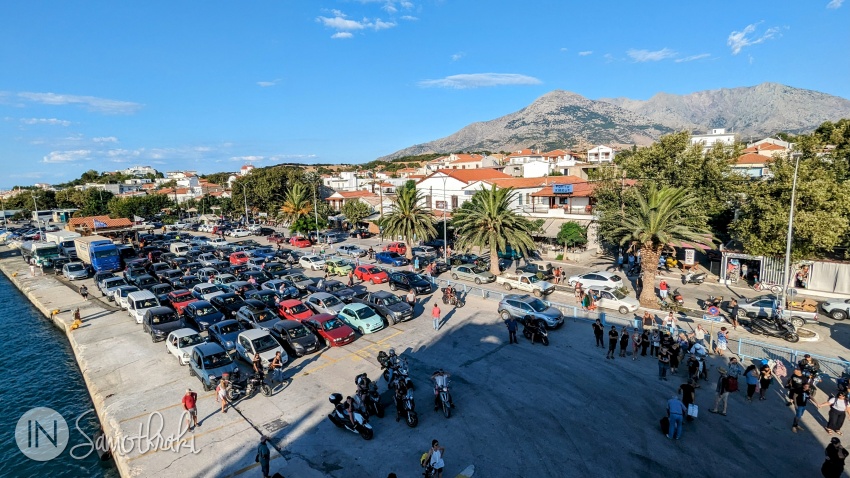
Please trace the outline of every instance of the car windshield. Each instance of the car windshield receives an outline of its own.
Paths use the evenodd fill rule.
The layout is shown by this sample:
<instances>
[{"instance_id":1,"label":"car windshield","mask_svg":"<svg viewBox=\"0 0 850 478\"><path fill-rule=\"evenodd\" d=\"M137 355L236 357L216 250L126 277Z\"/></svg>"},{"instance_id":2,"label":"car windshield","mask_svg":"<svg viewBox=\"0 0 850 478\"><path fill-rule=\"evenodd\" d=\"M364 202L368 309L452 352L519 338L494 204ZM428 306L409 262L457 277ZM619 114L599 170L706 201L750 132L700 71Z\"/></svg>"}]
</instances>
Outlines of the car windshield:
<instances>
[{"instance_id":1,"label":"car windshield","mask_svg":"<svg viewBox=\"0 0 850 478\"><path fill-rule=\"evenodd\" d=\"M151 308L159 305L158 302L154 299L146 299L148 300L144 300L136 301L135 306L136 309L142 309Z\"/></svg>"},{"instance_id":2,"label":"car windshield","mask_svg":"<svg viewBox=\"0 0 850 478\"><path fill-rule=\"evenodd\" d=\"M67 264L67 270L70 272L74 272L84 270L84 268L81 264L77 263Z\"/></svg>"},{"instance_id":3,"label":"car windshield","mask_svg":"<svg viewBox=\"0 0 850 478\"><path fill-rule=\"evenodd\" d=\"M271 265L267 265L264 269L270 272L276 272L285 268L282 264L275 264Z\"/></svg>"},{"instance_id":4,"label":"car windshield","mask_svg":"<svg viewBox=\"0 0 850 478\"><path fill-rule=\"evenodd\" d=\"M158 294L162 294L167 293L173 290L173 289L170 285L164 284L159 284L152 287L151 291Z\"/></svg>"},{"instance_id":5,"label":"car windshield","mask_svg":"<svg viewBox=\"0 0 850 478\"><path fill-rule=\"evenodd\" d=\"M328 331L336 329L343 326L344 325L342 321L337 318L333 318L323 323L323 329Z\"/></svg>"},{"instance_id":6,"label":"car windshield","mask_svg":"<svg viewBox=\"0 0 850 478\"><path fill-rule=\"evenodd\" d=\"M300 303L290 308L290 313L294 314L298 314L309 311L308 310L308 308L302 303Z\"/></svg>"},{"instance_id":7,"label":"car windshield","mask_svg":"<svg viewBox=\"0 0 850 478\"><path fill-rule=\"evenodd\" d=\"M241 330L241 328L238 323L229 323L231 324L226 324L222 326L218 329L221 334L228 334L236 332Z\"/></svg>"},{"instance_id":8,"label":"car windshield","mask_svg":"<svg viewBox=\"0 0 850 478\"><path fill-rule=\"evenodd\" d=\"M210 369L218 368L230 365L232 361L229 355L225 352L220 352L204 357L204 364L205 368Z\"/></svg>"},{"instance_id":9,"label":"car windshield","mask_svg":"<svg viewBox=\"0 0 850 478\"><path fill-rule=\"evenodd\" d=\"M532 300L528 302L528 304L534 311L539 313L544 311L548 308L546 304L546 303L539 299L532 299Z\"/></svg>"},{"instance_id":10,"label":"car windshield","mask_svg":"<svg viewBox=\"0 0 850 478\"><path fill-rule=\"evenodd\" d=\"M139 291L139 289L138 288L133 286L134 287L123 288L119 291L121 298L126 297L130 293Z\"/></svg>"},{"instance_id":11,"label":"car windshield","mask_svg":"<svg viewBox=\"0 0 850 478\"><path fill-rule=\"evenodd\" d=\"M236 278L232 276L222 276L224 277L220 277L219 280L222 283L226 284L237 281L236 280Z\"/></svg>"},{"instance_id":12,"label":"car windshield","mask_svg":"<svg viewBox=\"0 0 850 478\"><path fill-rule=\"evenodd\" d=\"M168 313L166 314L156 315L151 318L152 324L163 324L178 321L178 316L174 313Z\"/></svg>"},{"instance_id":13,"label":"car windshield","mask_svg":"<svg viewBox=\"0 0 850 478\"><path fill-rule=\"evenodd\" d=\"M278 345L274 338L270 335L264 335L252 341L253 346L256 352L263 352L274 349L279 346Z\"/></svg>"},{"instance_id":14,"label":"car windshield","mask_svg":"<svg viewBox=\"0 0 850 478\"><path fill-rule=\"evenodd\" d=\"M179 345L181 347L187 347L197 345L204 342L204 340L201 336L197 334L190 335L180 338Z\"/></svg>"},{"instance_id":15,"label":"car windshield","mask_svg":"<svg viewBox=\"0 0 850 478\"><path fill-rule=\"evenodd\" d=\"M411 281L424 281L425 279L421 276L417 274L412 274L408 277L410 277Z\"/></svg>"},{"instance_id":16,"label":"car windshield","mask_svg":"<svg viewBox=\"0 0 850 478\"><path fill-rule=\"evenodd\" d=\"M240 297L233 295L235 296L226 296L221 298L221 302L225 304L231 304L236 303L241 301Z\"/></svg>"},{"instance_id":17,"label":"car windshield","mask_svg":"<svg viewBox=\"0 0 850 478\"><path fill-rule=\"evenodd\" d=\"M484 273L489 271L489 269L482 267L475 266L477 267L473 267L473 272L478 273Z\"/></svg>"},{"instance_id":18,"label":"car windshield","mask_svg":"<svg viewBox=\"0 0 850 478\"><path fill-rule=\"evenodd\" d=\"M340 300L333 296L331 296L323 299L324 303L326 307L331 307L341 304Z\"/></svg>"},{"instance_id":19,"label":"car windshield","mask_svg":"<svg viewBox=\"0 0 850 478\"><path fill-rule=\"evenodd\" d=\"M401 302L401 300L398 296L394 295L388 295L384 300L385 305L393 305L397 303Z\"/></svg>"},{"instance_id":20,"label":"car windshield","mask_svg":"<svg viewBox=\"0 0 850 478\"><path fill-rule=\"evenodd\" d=\"M628 296L618 289L613 289L609 291L609 292L613 294L618 300L622 300Z\"/></svg>"},{"instance_id":21,"label":"car windshield","mask_svg":"<svg viewBox=\"0 0 850 478\"><path fill-rule=\"evenodd\" d=\"M307 281L306 280L308 279L302 274L298 274L290 276L290 279L295 282Z\"/></svg>"},{"instance_id":22,"label":"car windshield","mask_svg":"<svg viewBox=\"0 0 850 478\"><path fill-rule=\"evenodd\" d=\"M100 259L105 258L118 257L118 253L117 249L110 249L112 250L98 251L94 252L93 255L96 258Z\"/></svg>"},{"instance_id":23,"label":"car windshield","mask_svg":"<svg viewBox=\"0 0 850 478\"><path fill-rule=\"evenodd\" d=\"M265 322L270 320L273 318L272 314L267 311L263 311L263 312L258 313L255 318L256 323Z\"/></svg>"},{"instance_id":24,"label":"car windshield","mask_svg":"<svg viewBox=\"0 0 850 478\"><path fill-rule=\"evenodd\" d=\"M356 311L356 313L359 319L364 320L369 318L375 315L375 313L372 309L368 308L362 308Z\"/></svg>"},{"instance_id":25,"label":"car windshield","mask_svg":"<svg viewBox=\"0 0 850 478\"><path fill-rule=\"evenodd\" d=\"M343 283L336 282L328 284L325 286L325 290L332 292L340 290L344 288L345 287L341 284Z\"/></svg>"},{"instance_id":26,"label":"car windshield","mask_svg":"<svg viewBox=\"0 0 850 478\"><path fill-rule=\"evenodd\" d=\"M291 338L294 339L305 337L310 333L304 326L294 327L296 328L289 329L288 333Z\"/></svg>"},{"instance_id":27,"label":"car windshield","mask_svg":"<svg viewBox=\"0 0 850 478\"><path fill-rule=\"evenodd\" d=\"M613 282L620 282L621 280L620 276L614 275L609 279Z\"/></svg>"},{"instance_id":28,"label":"car windshield","mask_svg":"<svg viewBox=\"0 0 850 478\"><path fill-rule=\"evenodd\" d=\"M540 282L540 280L537 276L533 275L528 277L530 283L535 283Z\"/></svg>"},{"instance_id":29,"label":"car windshield","mask_svg":"<svg viewBox=\"0 0 850 478\"><path fill-rule=\"evenodd\" d=\"M213 314L217 312L216 309L211 306L203 306L205 307L200 307L195 310L197 316L201 317Z\"/></svg>"}]
</instances>

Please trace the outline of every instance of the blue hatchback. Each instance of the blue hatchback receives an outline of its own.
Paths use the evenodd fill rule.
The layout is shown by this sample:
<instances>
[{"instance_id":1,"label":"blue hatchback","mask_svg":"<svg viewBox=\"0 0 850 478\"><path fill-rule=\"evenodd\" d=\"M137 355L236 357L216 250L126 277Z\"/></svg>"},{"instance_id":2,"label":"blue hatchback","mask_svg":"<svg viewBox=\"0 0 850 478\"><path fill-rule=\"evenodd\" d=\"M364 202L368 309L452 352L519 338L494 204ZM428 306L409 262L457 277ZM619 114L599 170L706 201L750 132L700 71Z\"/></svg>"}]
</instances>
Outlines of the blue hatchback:
<instances>
[{"instance_id":1,"label":"blue hatchback","mask_svg":"<svg viewBox=\"0 0 850 478\"><path fill-rule=\"evenodd\" d=\"M376 253L375 258L378 263L389 264L396 267L407 265L410 262L404 257L395 252L387 251Z\"/></svg>"}]
</instances>

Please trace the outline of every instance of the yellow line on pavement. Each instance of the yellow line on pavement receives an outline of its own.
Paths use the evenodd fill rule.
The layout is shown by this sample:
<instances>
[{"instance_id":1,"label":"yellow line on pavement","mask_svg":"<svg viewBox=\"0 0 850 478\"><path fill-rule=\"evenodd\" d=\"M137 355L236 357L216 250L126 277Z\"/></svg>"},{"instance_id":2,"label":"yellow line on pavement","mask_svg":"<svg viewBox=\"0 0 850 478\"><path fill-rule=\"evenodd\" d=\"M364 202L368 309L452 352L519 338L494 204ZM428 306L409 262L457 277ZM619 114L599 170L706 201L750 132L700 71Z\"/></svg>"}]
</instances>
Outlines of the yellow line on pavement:
<instances>
[{"instance_id":1,"label":"yellow line on pavement","mask_svg":"<svg viewBox=\"0 0 850 478\"><path fill-rule=\"evenodd\" d=\"M386 343L389 340L404 332L402 331L397 331L394 334L384 337L378 341L373 342L364 337L360 339L370 343L370 344L357 350L348 353L348 354L336 359L321 355L322 359L326 360L327 362L317 366L302 371L303 374L310 374L346 359L353 361L368 360L373 356L376 350L380 350Z\"/></svg>"},{"instance_id":2,"label":"yellow line on pavement","mask_svg":"<svg viewBox=\"0 0 850 478\"><path fill-rule=\"evenodd\" d=\"M193 439L209 434L227 427L233 426L233 422L232 422L213 429L207 430L201 433L188 432L179 440L169 445L169 447L161 449L153 449L134 457L126 459L130 462L152 454L167 451L173 451L172 448L185 443Z\"/></svg>"}]
</instances>

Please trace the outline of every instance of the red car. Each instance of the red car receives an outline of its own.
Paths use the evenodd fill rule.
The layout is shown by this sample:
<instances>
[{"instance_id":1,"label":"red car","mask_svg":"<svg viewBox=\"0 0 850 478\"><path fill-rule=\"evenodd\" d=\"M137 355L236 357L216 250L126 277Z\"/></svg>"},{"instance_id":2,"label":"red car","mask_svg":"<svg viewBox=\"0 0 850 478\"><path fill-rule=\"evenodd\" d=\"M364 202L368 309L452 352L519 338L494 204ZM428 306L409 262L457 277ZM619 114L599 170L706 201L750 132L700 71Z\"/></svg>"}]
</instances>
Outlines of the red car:
<instances>
[{"instance_id":1,"label":"red car","mask_svg":"<svg viewBox=\"0 0 850 478\"><path fill-rule=\"evenodd\" d=\"M355 338L355 334L353 329L341 321L337 316L325 313L321 314L313 315L301 321L305 325L324 340L328 346L341 346L352 342Z\"/></svg>"},{"instance_id":2,"label":"red car","mask_svg":"<svg viewBox=\"0 0 850 478\"><path fill-rule=\"evenodd\" d=\"M300 301L295 299L288 299L280 302L278 311L282 318L292 320L296 320L300 321L313 315L313 312L304 304Z\"/></svg>"},{"instance_id":3,"label":"red car","mask_svg":"<svg viewBox=\"0 0 850 478\"><path fill-rule=\"evenodd\" d=\"M229 255L229 261L231 265L240 265L248 262L249 258L245 252L235 252Z\"/></svg>"},{"instance_id":4,"label":"red car","mask_svg":"<svg viewBox=\"0 0 850 478\"><path fill-rule=\"evenodd\" d=\"M271 243L278 243L278 244L286 242L286 238L282 235L277 233L267 236L267 241Z\"/></svg>"},{"instance_id":5,"label":"red car","mask_svg":"<svg viewBox=\"0 0 850 478\"><path fill-rule=\"evenodd\" d=\"M354 273L355 276L362 281L367 282L372 282L372 284L378 284L388 282L388 274L384 271L373 265L362 265L355 268Z\"/></svg>"},{"instance_id":6,"label":"red car","mask_svg":"<svg viewBox=\"0 0 850 478\"><path fill-rule=\"evenodd\" d=\"M183 309L190 304L198 300L193 296L189 290L182 289L168 293L167 298L171 305L178 315L183 315Z\"/></svg>"},{"instance_id":7,"label":"red car","mask_svg":"<svg viewBox=\"0 0 850 478\"><path fill-rule=\"evenodd\" d=\"M402 242L391 242L382 250L386 251L395 252L401 255L405 255L406 251L406 245Z\"/></svg>"},{"instance_id":8,"label":"red car","mask_svg":"<svg viewBox=\"0 0 850 478\"><path fill-rule=\"evenodd\" d=\"M295 247L306 248L312 246L312 244L310 240L304 237L295 237L290 239L290 244Z\"/></svg>"}]
</instances>

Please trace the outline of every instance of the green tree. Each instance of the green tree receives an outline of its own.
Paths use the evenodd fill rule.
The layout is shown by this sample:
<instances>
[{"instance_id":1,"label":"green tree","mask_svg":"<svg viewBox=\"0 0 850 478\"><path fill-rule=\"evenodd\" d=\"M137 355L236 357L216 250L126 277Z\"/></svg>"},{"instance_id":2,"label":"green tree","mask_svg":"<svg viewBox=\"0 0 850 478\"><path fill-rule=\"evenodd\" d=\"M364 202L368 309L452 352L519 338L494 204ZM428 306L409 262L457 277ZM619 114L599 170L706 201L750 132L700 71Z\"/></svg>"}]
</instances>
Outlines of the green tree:
<instances>
[{"instance_id":1,"label":"green tree","mask_svg":"<svg viewBox=\"0 0 850 478\"><path fill-rule=\"evenodd\" d=\"M494 185L489 189L482 189L478 191L453 214L453 223L458 235L457 246L461 248L476 246L483 250L489 247L490 259L490 271L497 276L500 272L498 262L498 252L507 251L507 246L527 257L529 249L534 247L532 236L533 223L514 212L511 207L517 193L510 188L498 188Z\"/></svg>"},{"instance_id":2,"label":"green tree","mask_svg":"<svg viewBox=\"0 0 850 478\"><path fill-rule=\"evenodd\" d=\"M280 216L287 222L294 223L300 218L309 214L313 211L313 202L311 197L311 193L306 185L302 183L297 182L292 184L284 199L282 206L280 208Z\"/></svg>"},{"instance_id":3,"label":"green tree","mask_svg":"<svg viewBox=\"0 0 850 478\"><path fill-rule=\"evenodd\" d=\"M342 212L345 216L351 226L356 228L359 222L370 215L372 212L371 206L359 200L355 200L351 201L347 201L342 207Z\"/></svg>"},{"instance_id":4,"label":"green tree","mask_svg":"<svg viewBox=\"0 0 850 478\"><path fill-rule=\"evenodd\" d=\"M684 188L662 187L651 186L644 192L636 194L634 203L628 205L618 219L620 225L612 231L613 237L619 238L619 245L639 250L641 254L642 278L644 286L640 296L641 305L652 307L656 305L654 285L659 258L664 248L686 245L704 250L714 239L705 226L689 225L682 219L687 210L693 210L693 205L702 200Z\"/></svg>"},{"instance_id":5,"label":"green tree","mask_svg":"<svg viewBox=\"0 0 850 478\"><path fill-rule=\"evenodd\" d=\"M291 223L289 227L290 232L294 234L299 233L307 235L310 231L315 231L327 228L328 224L326 219L321 216L318 217L318 224L315 215L303 215Z\"/></svg>"},{"instance_id":6,"label":"green tree","mask_svg":"<svg viewBox=\"0 0 850 478\"><path fill-rule=\"evenodd\" d=\"M152 194L143 196L135 196L124 198L112 198L107 205L110 216L114 218L127 218L131 220L136 216L148 218L161 211L166 208L174 208L174 202L167 195L161 194Z\"/></svg>"},{"instance_id":7,"label":"green tree","mask_svg":"<svg viewBox=\"0 0 850 478\"><path fill-rule=\"evenodd\" d=\"M390 237L403 237L407 244L406 258L413 259L412 246L414 239L428 240L436 235L433 218L429 210L421 206L423 199L419 191L415 189L401 188L393 199L390 212L383 218L383 234Z\"/></svg>"},{"instance_id":8,"label":"green tree","mask_svg":"<svg viewBox=\"0 0 850 478\"><path fill-rule=\"evenodd\" d=\"M573 247L577 245L582 245L587 243L587 228L582 226L576 222L572 221L569 221L562 224L557 236L557 240L559 243L564 245L564 253L566 254L568 247Z\"/></svg>"}]
</instances>

